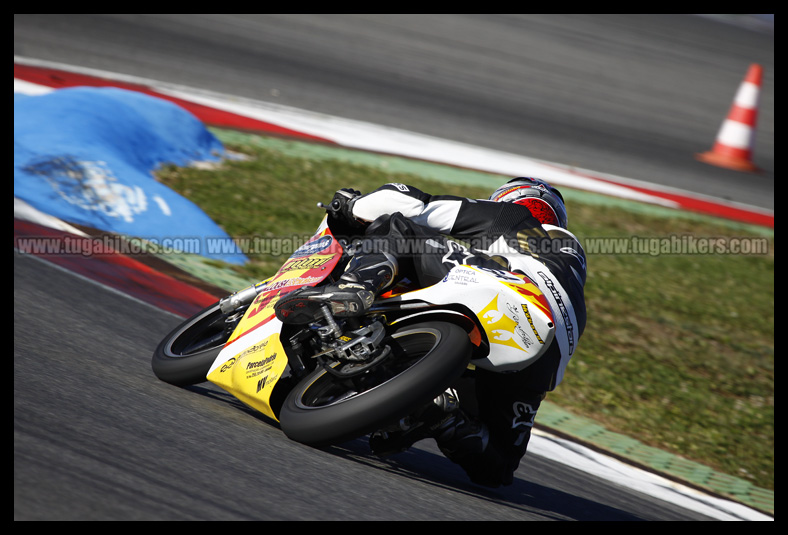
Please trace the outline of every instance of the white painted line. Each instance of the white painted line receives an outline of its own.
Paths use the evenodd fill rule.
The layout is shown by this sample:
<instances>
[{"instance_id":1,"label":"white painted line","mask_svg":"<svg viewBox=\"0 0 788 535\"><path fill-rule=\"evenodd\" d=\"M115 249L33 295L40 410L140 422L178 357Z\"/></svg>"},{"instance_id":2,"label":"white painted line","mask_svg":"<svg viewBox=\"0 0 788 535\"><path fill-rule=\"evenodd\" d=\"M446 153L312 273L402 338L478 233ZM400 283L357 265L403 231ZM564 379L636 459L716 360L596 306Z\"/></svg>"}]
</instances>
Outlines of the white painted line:
<instances>
[{"instance_id":1,"label":"white painted line","mask_svg":"<svg viewBox=\"0 0 788 535\"><path fill-rule=\"evenodd\" d=\"M327 139L345 147L396 155L451 165L508 176L537 176L555 184L643 202L676 208L678 203L621 186L578 175L561 168L560 164L544 162L531 158L501 151L483 148L398 129L312 112L275 104L216 95L197 94L179 89L157 87L156 90L164 94L247 117L271 123L297 131Z\"/></svg>"},{"instance_id":2,"label":"white painted line","mask_svg":"<svg viewBox=\"0 0 788 535\"><path fill-rule=\"evenodd\" d=\"M145 86L163 94L244 116L333 141L342 146L415 158L508 176L538 176L559 185L652 204L677 208L677 202L634 190L630 186L653 189L691 199L697 199L718 203L772 216L774 211L739 203L731 202L675 188L659 186L642 181L586 169L576 169L562 164L452 141L407 131L276 104L163 82L145 78L47 61L15 56L14 61L18 63L73 72L91 76Z\"/></svg>"},{"instance_id":3,"label":"white painted line","mask_svg":"<svg viewBox=\"0 0 788 535\"><path fill-rule=\"evenodd\" d=\"M28 221L42 225L51 228L56 229L87 238L88 235L82 231L63 221L53 216L44 213L30 205L21 199L14 197L14 218Z\"/></svg>"},{"instance_id":4,"label":"white painted line","mask_svg":"<svg viewBox=\"0 0 788 535\"><path fill-rule=\"evenodd\" d=\"M561 463L584 472L653 497L697 512L719 520L734 521L773 521L773 518L741 504L709 495L632 466L589 449L576 443L552 435L534 428L526 456L532 454Z\"/></svg>"}]
</instances>

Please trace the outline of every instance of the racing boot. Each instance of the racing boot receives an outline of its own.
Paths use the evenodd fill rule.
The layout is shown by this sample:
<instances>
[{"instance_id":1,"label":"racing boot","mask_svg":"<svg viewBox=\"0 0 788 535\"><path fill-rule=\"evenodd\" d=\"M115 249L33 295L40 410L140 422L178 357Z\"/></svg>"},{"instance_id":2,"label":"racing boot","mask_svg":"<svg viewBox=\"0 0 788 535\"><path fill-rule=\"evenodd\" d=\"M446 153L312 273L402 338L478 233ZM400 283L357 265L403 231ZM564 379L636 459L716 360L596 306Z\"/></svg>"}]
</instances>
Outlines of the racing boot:
<instances>
[{"instance_id":1,"label":"racing boot","mask_svg":"<svg viewBox=\"0 0 788 535\"><path fill-rule=\"evenodd\" d=\"M447 455L463 457L482 454L488 442L487 427L471 418L460 408L456 394L452 389L448 389L429 404L412 415L402 419L398 423L375 432L370 437L370 448L375 456L384 457L406 451L415 443L426 438L434 438L441 450Z\"/></svg>"},{"instance_id":2,"label":"racing boot","mask_svg":"<svg viewBox=\"0 0 788 535\"><path fill-rule=\"evenodd\" d=\"M319 318L321 308L327 304L335 317L356 317L364 315L371 307L377 295L393 283L398 270L396 259L388 253L371 253L354 256L337 282L321 287L305 287L285 295L275 306L276 317L285 324L304 324L312 322Z\"/></svg>"}]
</instances>

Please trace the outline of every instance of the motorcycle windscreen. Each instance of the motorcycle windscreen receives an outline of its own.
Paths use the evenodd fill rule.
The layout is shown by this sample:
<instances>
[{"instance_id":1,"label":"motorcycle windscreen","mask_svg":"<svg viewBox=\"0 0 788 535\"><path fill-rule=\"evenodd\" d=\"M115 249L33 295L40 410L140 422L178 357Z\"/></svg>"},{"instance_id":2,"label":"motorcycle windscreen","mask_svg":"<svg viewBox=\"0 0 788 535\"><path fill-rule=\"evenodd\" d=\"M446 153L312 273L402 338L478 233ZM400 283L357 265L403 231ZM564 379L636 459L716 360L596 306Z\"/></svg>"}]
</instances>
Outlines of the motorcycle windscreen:
<instances>
[{"instance_id":1,"label":"motorcycle windscreen","mask_svg":"<svg viewBox=\"0 0 788 535\"><path fill-rule=\"evenodd\" d=\"M303 286L315 286L328 276L342 257L343 248L326 228L295 251L274 276L257 286L260 292L249 307L228 341L228 345L266 324L274 318L274 306L280 297Z\"/></svg>"}]
</instances>

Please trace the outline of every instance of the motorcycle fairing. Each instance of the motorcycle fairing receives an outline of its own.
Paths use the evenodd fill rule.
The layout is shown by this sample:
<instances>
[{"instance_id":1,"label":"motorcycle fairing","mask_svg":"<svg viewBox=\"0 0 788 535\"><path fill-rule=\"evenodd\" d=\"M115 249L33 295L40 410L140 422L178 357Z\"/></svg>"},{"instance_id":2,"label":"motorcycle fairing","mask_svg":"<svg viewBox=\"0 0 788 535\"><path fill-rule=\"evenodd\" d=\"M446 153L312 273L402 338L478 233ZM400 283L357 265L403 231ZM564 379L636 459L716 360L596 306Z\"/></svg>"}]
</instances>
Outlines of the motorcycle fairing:
<instances>
[{"instance_id":1,"label":"motorcycle fairing","mask_svg":"<svg viewBox=\"0 0 788 535\"><path fill-rule=\"evenodd\" d=\"M323 281L332 271L341 258L343 249L325 225L321 225L314 237L295 251L274 276L258 285L259 293L247 309L225 346L217 357L207 375L207 379L221 387L248 405L273 419L277 419L271 404L273 389L287 367L288 359L279 337L282 324L274 315L274 306L281 296L303 286L313 286Z\"/></svg>"},{"instance_id":2,"label":"motorcycle fairing","mask_svg":"<svg viewBox=\"0 0 788 535\"><path fill-rule=\"evenodd\" d=\"M555 324L552 312L547 300L537 285L525 275L467 265L455 266L440 282L429 287L400 295L391 299L405 301L413 299L436 305L460 304L472 312L486 335L489 346L489 355L471 361L475 366L500 372L522 370L543 355L555 336Z\"/></svg>"},{"instance_id":3,"label":"motorcycle fairing","mask_svg":"<svg viewBox=\"0 0 788 535\"><path fill-rule=\"evenodd\" d=\"M237 344L229 347L241 349L239 353L227 352L227 347L220 354L212 369L207 375L207 379L230 393L244 403L273 419L278 420L271 405L271 398L274 388L287 367L288 360L279 338L278 320L275 319L267 324L267 328L257 329L244 339L243 349Z\"/></svg>"}]
</instances>

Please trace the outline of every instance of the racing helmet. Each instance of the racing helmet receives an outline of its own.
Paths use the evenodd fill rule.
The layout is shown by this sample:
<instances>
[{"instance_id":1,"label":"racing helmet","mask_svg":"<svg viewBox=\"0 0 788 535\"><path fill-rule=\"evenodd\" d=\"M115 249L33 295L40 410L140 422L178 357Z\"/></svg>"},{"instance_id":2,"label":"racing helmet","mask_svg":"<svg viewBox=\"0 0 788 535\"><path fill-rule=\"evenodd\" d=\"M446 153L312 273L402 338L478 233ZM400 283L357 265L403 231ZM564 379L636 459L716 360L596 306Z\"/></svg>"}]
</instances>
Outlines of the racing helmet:
<instances>
[{"instance_id":1,"label":"racing helmet","mask_svg":"<svg viewBox=\"0 0 788 535\"><path fill-rule=\"evenodd\" d=\"M515 204L526 206L530 210L532 215L543 224L553 225L567 229L567 215L562 195L558 190L542 180L528 177L517 177L498 188L488 199L499 202L511 202Z\"/></svg>"}]
</instances>

